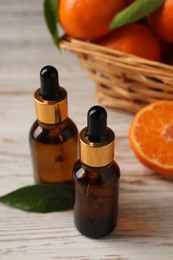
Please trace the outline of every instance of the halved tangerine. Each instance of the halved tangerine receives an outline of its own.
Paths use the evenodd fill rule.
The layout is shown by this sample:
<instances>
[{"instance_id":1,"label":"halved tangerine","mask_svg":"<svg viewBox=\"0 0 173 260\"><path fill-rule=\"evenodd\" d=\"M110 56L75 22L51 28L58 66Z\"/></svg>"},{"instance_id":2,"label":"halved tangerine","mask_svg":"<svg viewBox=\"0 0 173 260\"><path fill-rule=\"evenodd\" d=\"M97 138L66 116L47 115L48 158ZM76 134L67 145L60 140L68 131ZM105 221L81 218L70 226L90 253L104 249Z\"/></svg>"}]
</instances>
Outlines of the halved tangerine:
<instances>
[{"instance_id":1,"label":"halved tangerine","mask_svg":"<svg viewBox=\"0 0 173 260\"><path fill-rule=\"evenodd\" d=\"M129 140L132 148L134 152L140 161L146 166L156 172L161 173L167 175L173 175L173 101L162 100L160 101L156 101L146 106L138 111L133 120L129 132Z\"/></svg>"}]
</instances>

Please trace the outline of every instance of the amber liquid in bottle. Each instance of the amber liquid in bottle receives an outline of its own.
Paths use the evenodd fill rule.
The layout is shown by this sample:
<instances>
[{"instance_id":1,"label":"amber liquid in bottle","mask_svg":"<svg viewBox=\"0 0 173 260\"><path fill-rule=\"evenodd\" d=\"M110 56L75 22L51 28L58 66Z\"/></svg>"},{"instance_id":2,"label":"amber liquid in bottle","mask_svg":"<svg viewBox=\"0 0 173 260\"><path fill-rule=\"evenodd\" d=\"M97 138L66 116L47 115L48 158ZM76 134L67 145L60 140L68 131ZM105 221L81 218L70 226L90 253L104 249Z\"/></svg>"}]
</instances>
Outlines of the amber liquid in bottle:
<instances>
[{"instance_id":1,"label":"amber liquid in bottle","mask_svg":"<svg viewBox=\"0 0 173 260\"><path fill-rule=\"evenodd\" d=\"M74 219L75 225L80 232L84 235L91 238L99 238L108 235L115 228L117 223L118 205L119 181L120 173L118 165L114 161L107 166L99 168L91 167L85 165L78 161L75 166L73 174L75 181L75 198L74 215Z\"/></svg>"},{"instance_id":2,"label":"amber liquid in bottle","mask_svg":"<svg viewBox=\"0 0 173 260\"><path fill-rule=\"evenodd\" d=\"M65 89L59 86L58 71L52 66L49 65L42 68L40 72L40 78L41 84L40 88L36 90L34 97L36 109L37 119L32 126L29 135L29 140L34 173L35 181L38 183L65 183L72 182L72 170L75 163L78 158L78 133L76 125L73 122L68 116L67 101L67 93Z\"/></svg>"},{"instance_id":3,"label":"amber liquid in bottle","mask_svg":"<svg viewBox=\"0 0 173 260\"><path fill-rule=\"evenodd\" d=\"M29 136L30 146L33 165L34 175L36 183L66 183L72 181L72 170L75 163L78 158L78 133L77 129L75 125L71 119L68 118L61 123L52 125L42 123L37 120L31 128Z\"/></svg>"},{"instance_id":4,"label":"amber liquid in bottle","mask_svg":"<svg viewBox=\"0 0 173 260\"><path fill-rule=\"evenodd\" d=\"M120 171L117 163L113 160L114 154L114 142L115 136L113 131L107 127L107 114L105 109L100 106L93 106L88 112L87 123L87 127L80 132L80 158L75 165L73 171L73 175L75 186L74 222L77 229L84 235L91 238L100 238L107 235L113 231L117 224L118 202Z\"/></svg>"}]
</instances>

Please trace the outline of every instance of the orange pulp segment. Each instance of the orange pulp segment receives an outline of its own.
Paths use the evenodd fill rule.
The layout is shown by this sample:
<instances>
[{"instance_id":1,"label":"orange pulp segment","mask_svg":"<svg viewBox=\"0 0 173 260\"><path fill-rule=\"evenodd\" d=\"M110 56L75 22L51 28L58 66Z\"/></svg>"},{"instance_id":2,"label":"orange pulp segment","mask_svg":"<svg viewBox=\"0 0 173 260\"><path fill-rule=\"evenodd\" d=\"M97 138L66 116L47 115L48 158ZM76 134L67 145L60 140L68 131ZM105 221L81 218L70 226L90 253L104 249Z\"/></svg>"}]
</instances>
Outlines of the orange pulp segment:
<instances>
[{"instance_id":1,"label":"orange pulp segment","mask_svg":"<svg viewBox=\"0 0 173 260\"><path fill-rule=\"evenodd\" d=\"M173 175L173 101L162 100L160 101L156 101L146 106L138 111L133 120L129 132L129 140L132 148L134 152L138 158L144 165L153 170L159 173L167 175Z\"/></svg>"}]
</instances>

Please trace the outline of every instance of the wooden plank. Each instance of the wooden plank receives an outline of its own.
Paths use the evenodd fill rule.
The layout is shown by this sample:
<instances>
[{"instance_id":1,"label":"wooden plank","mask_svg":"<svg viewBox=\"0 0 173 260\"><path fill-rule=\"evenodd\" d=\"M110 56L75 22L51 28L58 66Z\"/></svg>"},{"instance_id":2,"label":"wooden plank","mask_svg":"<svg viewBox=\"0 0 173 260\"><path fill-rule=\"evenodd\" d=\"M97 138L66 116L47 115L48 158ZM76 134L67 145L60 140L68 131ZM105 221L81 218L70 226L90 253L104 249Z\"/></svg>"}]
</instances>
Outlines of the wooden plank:
<instances>
[{"instance_id":1,"label":"wooden plank","mask_svg":"<svg viewBox=\"0 0 173 260\"><path fill-rule=\"evenodd\" d=\"M121 169L120 199L118 228L109 236L100 240L92 240L80 235L73 225L73 211L56 213L40 214L29 213L8 207L0 204L0 259L71 259L80 260L97 259L112 260L116 259L123 260L129 259L136 260L152 259L169 260L173 259L173 195L172 182L162 178L148 170L138 162L130 148L128 140L128 131L133 115L124 112L108 109L108 118L109 126L116 132L116 157ZM55 65L59 69L61 85L67 89L69 97L69 113L81 130L86 124L86 112L92 105L97 103L94 84L89 79L86 71L80 67L75 56L67 52L60 52L53 44L44 22L41 0L34 1L12 0L0 0L0 56L1 60L0 69L0 161L1 168L0 173L0 196L17 188L33 183L32 168L28 140L28 132L35 118L35 113L33 99L33 93L39 86L39 72L42 66L49 64Z\"/></svg>"}]
</instances>

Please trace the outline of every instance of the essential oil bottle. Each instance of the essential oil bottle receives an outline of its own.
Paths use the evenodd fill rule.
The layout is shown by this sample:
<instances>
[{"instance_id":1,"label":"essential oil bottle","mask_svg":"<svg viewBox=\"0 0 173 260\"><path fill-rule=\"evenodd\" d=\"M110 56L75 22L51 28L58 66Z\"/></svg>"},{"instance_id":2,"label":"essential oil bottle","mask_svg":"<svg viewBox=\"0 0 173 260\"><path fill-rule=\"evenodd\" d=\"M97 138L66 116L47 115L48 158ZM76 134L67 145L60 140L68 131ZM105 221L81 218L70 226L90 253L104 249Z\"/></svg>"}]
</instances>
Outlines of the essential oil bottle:
<instances>
[{"instance_id":1,"label":"essential oil bottle","mask_svg":"<svg viewBox=\"0 0 173 260\"><path fill-rule=\"evenodd\" d=\"M40 77L41 85L34 95L37 119L32 126L29 135L30 146L33 165L34 176L36 183L67 183L72 181L72 170L75 163L78 158L78 134L77 127L69 117L68 119L67 98L67 93L65 89L59 86L58 71L53 67L48 65L42 68L40 72Z\"/></svg>"},{"instance_id":2,"label":"essential oil bottle","mask_svg":"<svg viewBox=\"0 0 173 260\"><path fill-rule=\"evenodd\" d=\"M99 238L108 235L115 228L117 223L118 203L119 185L120 171L118 166L114 159L114 140L115 138L114 133L111 129L107 127L107 112L102 106L92 106L88 112L87 121L87 127L80 132L80 158L75 165L73 171L73 175L75 182L75 194L74 217L75 227L84 235L91 238Z\"/></svg>"}]
</instances>

